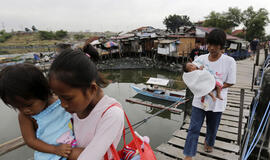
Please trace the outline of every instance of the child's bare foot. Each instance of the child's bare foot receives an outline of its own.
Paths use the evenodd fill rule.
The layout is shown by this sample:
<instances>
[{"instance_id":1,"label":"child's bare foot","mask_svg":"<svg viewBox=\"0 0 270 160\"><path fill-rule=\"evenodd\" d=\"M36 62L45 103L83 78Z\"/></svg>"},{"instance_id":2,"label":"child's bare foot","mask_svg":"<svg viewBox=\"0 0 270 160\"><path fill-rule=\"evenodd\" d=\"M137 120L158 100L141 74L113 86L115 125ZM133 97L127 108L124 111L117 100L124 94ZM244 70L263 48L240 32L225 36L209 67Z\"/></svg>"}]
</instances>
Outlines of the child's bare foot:
<instances>
[{"instance_id":1,"label":"child's bare foot","mask_svg":"<svg viewBox=\"0 0 270 160\"><path fill-rule=\"evenodd\" d=\"M187 156L183 159L186 160L192 160L192 157Z\"/></svg>"},{"instance_id":2,"label":"child's bare foot","mask_svg":"<svg viewBox=\"0 0 270 160\"><path fill-rule=\"evenodd\" d=\"M223 99L219 93L217 96L218 99L223 100Z\"/></svg>"}]
</instances>

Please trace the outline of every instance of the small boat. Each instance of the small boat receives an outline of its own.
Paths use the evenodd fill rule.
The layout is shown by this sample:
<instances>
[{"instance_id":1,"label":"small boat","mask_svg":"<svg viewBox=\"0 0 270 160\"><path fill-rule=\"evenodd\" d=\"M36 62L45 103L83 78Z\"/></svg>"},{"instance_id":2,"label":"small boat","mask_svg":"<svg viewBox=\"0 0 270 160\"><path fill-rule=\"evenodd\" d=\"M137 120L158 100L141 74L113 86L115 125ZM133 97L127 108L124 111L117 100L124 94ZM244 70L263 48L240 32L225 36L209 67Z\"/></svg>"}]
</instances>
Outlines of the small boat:
<instances>
[{"instance_id":1,"label":"small boat","mask_svg":"<svg viewBox=\"0 0 270 160\"><path fill-rule=\"evenodd\" d=\"M167 89L158 87L159 86L167 86L169 82L169 79L153 78L152 77L145 83L150 84L151 87L149 89L148 87L144 88L140 88L136 86L132 85L131 86L136 92L145 96L161 99L174 102L179 101L180 101L184 100L185 96L185 90L178 91L174 91L168 90Z\"/></svg>"}]
</instances>

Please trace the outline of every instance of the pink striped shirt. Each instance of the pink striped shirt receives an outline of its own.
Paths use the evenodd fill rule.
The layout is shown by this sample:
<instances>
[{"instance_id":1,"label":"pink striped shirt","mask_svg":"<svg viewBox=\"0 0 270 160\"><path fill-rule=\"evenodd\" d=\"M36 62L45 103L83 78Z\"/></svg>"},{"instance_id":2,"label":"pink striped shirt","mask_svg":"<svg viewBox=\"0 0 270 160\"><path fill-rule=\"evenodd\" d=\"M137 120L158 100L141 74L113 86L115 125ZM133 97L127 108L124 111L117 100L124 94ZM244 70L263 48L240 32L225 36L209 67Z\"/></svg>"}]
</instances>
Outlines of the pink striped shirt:
<instances>
[{"instance_id":1,"label":"pink striped shirt","mask_svg":"<svg viewBox=\"0 0 270 160\"><path fill-rule=\"evenodd\" d=\"M109 149L110 145L113 143L116 148L121 138L124 125L124 114L122 109L118 107L113 107L106 111L106 112L102 117L102 113L111 105L117 101L114 99L105 95L96 105L95 107L87 117L83 119L79 119L77 115L73 113L74 123L74 128L75 136L77 140L77 146L85 148L83 152L79 156L78 160L87 160L91 159L96 160L102 160L106 152L109 151L109 157L112 158Z\"/></svg>"}]
</instances>

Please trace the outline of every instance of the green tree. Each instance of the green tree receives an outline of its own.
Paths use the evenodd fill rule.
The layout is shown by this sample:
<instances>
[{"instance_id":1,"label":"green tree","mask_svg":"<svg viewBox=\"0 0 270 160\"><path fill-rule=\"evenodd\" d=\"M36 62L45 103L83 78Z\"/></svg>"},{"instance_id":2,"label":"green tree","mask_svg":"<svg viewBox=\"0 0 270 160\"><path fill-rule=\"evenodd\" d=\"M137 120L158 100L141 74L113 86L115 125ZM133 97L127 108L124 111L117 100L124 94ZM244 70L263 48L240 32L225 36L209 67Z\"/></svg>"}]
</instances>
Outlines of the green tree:
<instances>
[{"instance_id":1,"label":"green tree","mask_svg":"<svg viewBox=\"0 0 270 160\"><path fill-rule=\"evenodd\" d=\"M2 43L6 41L7 40L12 37L12 34L10 33L5 32L5 30L1 30L0 33L0 43Z\"/></svg>"},{"instance_id":2,"label":"green tree","mask_svg":"<svg viewBox=\"0 0 270 160\"><path fill-rule=\"evenodd\" d=\"M265 28L270 21L269 22L268 14L269 14L267 10L263 8L260 8L257 12L253 10L253 7L249 7L249 8L243 11L242 16L242 21L245 27L246 33L246 39L250 41L255 38L263 38L265 35Z\"/></svg>"},{"instance_id":3,"label":"green tree","mask_svg":"<svg viewBox=\"0 0 270 160\"><path fill-rule=\"evenodd\" d=\"M220 13L218 12L213 11L206 17L205 17L206 19L203 24L203 26L208 27L213 27L220 28L227 31L227 32L231 32L232 28L240 25L241 23L242 17L241 10L237 8L232 8L230 7L227 12Z\"/></svg>"},{"instance_id":4,"label":"green tree","mask_svg":"<svg viewBox=\"0 0 270 160\"><path fill-rule=\"evenodd\" d=\"M189 17L185 15L182 16L174 14L175 15L170 15L163 20L163 24L165 25L167 29L169 29L174 32L176 32L179 27L184 26L191 26L193 25L191 21L190 23Z\"/></svg>"},{"instance_id":5,"label":"green tree","mask_svg":"<svg viewBox=\"0 0 270 160\"><path fill-rule=\"evenodd\" d=\"M266 36L265 39L269 41L270 41L270 34Z\"/></svg>"},{"instance_id":6,"label":"green tree","mask_svg":"<svg viewBox=\"0 0 270 160\"><path fill-rule=\"evenodd\" d=\"M80 40L84 38L86 36L82 34L75 34L74 37L76 40Z\"/></svg>"},{"instance_id":7,"label":"green tree","mask_svg":"<svg viewBox=\"0 0 270 160\"><path fill-rule=\"evenodd\" d=\"M51 40L55 39L55 35L51 30L50 32L46 31L39 31L38 34L39 32L39 36L41 40Z\"/></svg>"},{"instance_id":8,"label":"green tree","mask_svg":"<svg viewBox=\"0 0 270 160\"><path fill-rule=\"evenodd\" d=\"M240 25L242 21L242 15L241 10L236 7L234 8L229 7L228 12L225 13L225 18L232 27L235 27Z\"/></svg>"},{"instance_id":9,"label":"green tree","mask_svg":"<svg viewBox=\"0 0 270 160\"><path fill-rule=\"evenodd\" d=\"M63 30L58 30L60 31L56 31L55 35L56 39L58 39L59 40L64 38L67 37L68 33L67 35L68 32Z\"/></svg>"}]
</instances>

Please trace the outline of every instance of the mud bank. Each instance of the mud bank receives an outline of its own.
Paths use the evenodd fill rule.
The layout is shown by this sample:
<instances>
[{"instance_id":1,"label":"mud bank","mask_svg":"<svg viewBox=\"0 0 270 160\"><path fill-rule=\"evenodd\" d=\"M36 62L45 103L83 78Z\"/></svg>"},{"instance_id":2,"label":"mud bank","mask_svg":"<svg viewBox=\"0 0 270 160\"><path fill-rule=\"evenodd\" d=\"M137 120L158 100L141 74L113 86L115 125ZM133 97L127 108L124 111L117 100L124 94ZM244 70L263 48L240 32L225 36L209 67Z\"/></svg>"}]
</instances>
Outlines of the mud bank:
<instances>
[{"instance_id":1,"label":"mud bank","mask_svg":"<svg viewBox=\"0 0 270 160\"><path fill-rule=\"evenodd\" d=\"M177 64L174 62L169 62L157 61L153 59L146 57L137 58L123 57L125 58L101 60L97 64L97 68L100 70L105 70L124 69L146 69L150 68L163 69L172 72L182 72L182 66L181 64Z\"/></svg>"}]
</instances>

